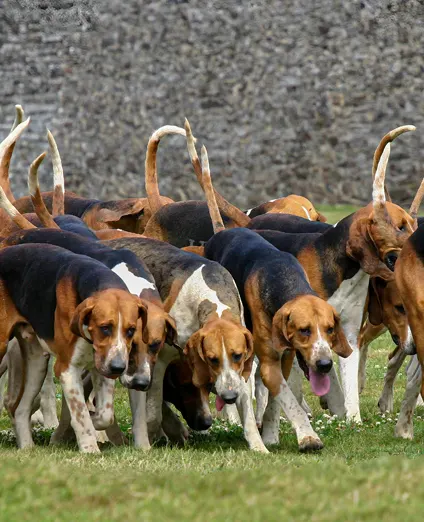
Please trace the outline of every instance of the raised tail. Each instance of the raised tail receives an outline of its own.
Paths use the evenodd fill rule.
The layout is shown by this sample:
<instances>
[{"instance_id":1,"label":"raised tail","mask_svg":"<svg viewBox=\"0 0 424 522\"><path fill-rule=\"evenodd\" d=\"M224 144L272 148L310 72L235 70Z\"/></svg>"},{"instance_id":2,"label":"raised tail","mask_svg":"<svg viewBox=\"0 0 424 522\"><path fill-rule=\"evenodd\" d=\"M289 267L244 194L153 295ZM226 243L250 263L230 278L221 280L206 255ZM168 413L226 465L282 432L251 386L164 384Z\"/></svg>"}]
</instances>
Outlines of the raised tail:
<instances>
[{"instance_id":1,"label":"raised tail","mask_svg":"<svg viewBox=\"0 0 424 522\"><path fill-rule=\"evenodd\" d=\"M212 221L213 229L215 234L225 229L225 227L216 201L213 187L211 178L207 151L205 146L202 146L201 152L202 168L202 187L205 194L210 216Z\"/></svg>"},{"instance_id":2,"label":"raised tail","mask_svg":"<svg viewBox=\"0 0 424 522\"><path fill-rule=\"evenodd\" d=\"M38 168L46 156L47 152L44 152L33 161L30 166L28 176L28 187L32 203L33 203L35 213L38 217L43 225L48 228L60 228L54 221L45 204L40 191L38 179Z\"/></svg>"},{"instance_id":3,"label":"raised tail","mask_svg":"<svg viewBox=\"0 0 424 522\"><path fill-rule=\"evenodd\" d=\"M10 202L14 202L15 198L13 194L10 186L9 169L11 160L16 143L17 140L22 133L27 127L30 120L28 119L23 123L24 111L20 105L16 105L15 108L16 113L14 122L9 135L0 145L0 186L2 187ZM19 128L19 131L15 130Z\"/></svg>"},{"instance_id":4,"label":"raised tail","mask_svg":"<svg viewBox=\"0 0 424 522\"><path fill-rule=\"evenodd\" d=\"M373 159L372 172L372 178L374 182L374 180L380 159L387 144L391 142L395 139L400 135L406 132L411 131L415 131L416 127L412 125L405 125L394 129L387 133L381 140L375 151ZM391 202L391 198L387 187L385 187L385 196L387 201Z\"/></svg>"},{"instance_id":5,"label":"raised tail","mask_svg":"<svg viewBox=\"0 0 424 522\"><path fill-rule=\"evenodd\" d=\"M53 194L52 211L54 217L64 214L64 191L65 193L64 179L62 163L59 151L55 140L51 132L47 129L47 135L53 168L54 192Z\"/></svg>"},{"instance_id":6,"label":"raised tail","mask_svg":"<svg viewBox=\"0 0 424 522\"><path fill-rule=\"evenodd\" d=\"M167 125L156 130L152 135L149 140L147 148L145 164L145 187L152 215L156 213L163 205L161 201L157 176L157 164L156 160L159 143L162 137L168 134L178 134L184 136L186 135L185 129L175 126Z\"/></svg>"},{"instance_id":7,"label":"raised tail","mask_svg":"<svg viewBox=\"0 0 424 522\"><path fill-rule=\"evenodd\" d=\"M220 210L240 227L245 227L250 223L251 219L242 211L230 203L213 187L216 202ZM190 125L187 119L185 119L185 126L188 150L193 167L198 181L201 187L203 188L202 173L202 168L197 153L194 142L194 139L192 134Z\"/></svg>"},{"instance_id":8,"label":"raised tail","mask_svg":"<svg viewBox=\"0 0 424 522\"><path fill-rule=\"evenodd\" d=\"M11 219L19 228L24 229L30 229L37 228L31 223L21 214L19 212L8 199L3 189L0 186L0 206L8 215Z\"/></svg>"}]
</instances>

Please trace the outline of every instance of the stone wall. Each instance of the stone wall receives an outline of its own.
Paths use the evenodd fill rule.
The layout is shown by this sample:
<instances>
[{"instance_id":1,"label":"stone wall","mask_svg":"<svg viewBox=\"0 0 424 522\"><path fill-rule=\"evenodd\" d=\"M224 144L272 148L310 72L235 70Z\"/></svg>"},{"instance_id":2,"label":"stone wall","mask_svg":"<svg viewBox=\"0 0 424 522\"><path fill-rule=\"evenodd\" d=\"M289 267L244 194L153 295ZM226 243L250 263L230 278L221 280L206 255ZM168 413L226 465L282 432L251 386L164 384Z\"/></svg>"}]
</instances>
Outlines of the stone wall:
<instances>
[{"instance_id":1,"label":"stone wall","mask_svg":"<svg viewBox=\"0 0 424 522\"><path fill-rule=\"evenodd\" d=\"M68 187L85 195L109 198L143 195L144 152L151 131L164 124L182 125L187 115L200 142L207 144L214 183L226 197L243 208L286 193L300 193L319 203L366 203L372 194L370 174L373 152L382 134L401 124L416 124L418 131L400 137L393 145L387 181L395 200L407 205L424 174L423 97L424 0L269 0L265 1L129 0L0 0L0 135L5 137L13 120L13 105L20 102L33 121L17 147L12 167L13 187L17 195L25 194L27 165L46 147L45 132L46 125L54 132L62 155ZM193 174L182 137L166 137L159 149L160 192L177 200L202 197ZM51 168L48 161L42 169L43 189L51 187Z\"/></svg>"}]
</instances>

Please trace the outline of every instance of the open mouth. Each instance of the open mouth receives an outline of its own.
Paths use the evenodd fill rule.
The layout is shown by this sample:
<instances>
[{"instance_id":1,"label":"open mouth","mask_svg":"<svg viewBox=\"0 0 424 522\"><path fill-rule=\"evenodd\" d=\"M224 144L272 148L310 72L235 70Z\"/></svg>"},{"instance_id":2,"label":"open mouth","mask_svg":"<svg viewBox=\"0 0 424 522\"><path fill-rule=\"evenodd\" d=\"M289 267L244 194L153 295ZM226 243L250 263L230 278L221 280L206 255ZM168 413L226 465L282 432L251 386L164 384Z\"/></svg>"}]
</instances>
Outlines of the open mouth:
<instances>
[{"instance_id":1,"label":"open mouth","mask_svg":"<svg viewBox=\"0 0 424 522\"><path fill-rule=\"evenodd\" d=\"M296 354L299 365L309 382L313 393L318 396L322 396L327 394L329 392L331 384L328 374L318 372L314 370L307 365L305 360L301 354L297 350Z\"/></svg>"}]
</instances>

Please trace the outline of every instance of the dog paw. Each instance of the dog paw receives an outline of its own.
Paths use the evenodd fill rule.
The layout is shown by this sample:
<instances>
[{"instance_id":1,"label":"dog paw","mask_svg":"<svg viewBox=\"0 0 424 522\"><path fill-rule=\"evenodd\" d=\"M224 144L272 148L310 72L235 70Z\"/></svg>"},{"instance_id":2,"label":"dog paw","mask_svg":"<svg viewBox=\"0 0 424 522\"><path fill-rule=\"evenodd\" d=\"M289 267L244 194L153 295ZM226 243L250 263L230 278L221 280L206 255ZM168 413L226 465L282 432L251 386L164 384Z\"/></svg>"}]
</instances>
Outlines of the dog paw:
<instances>
[{"instance_id":1,"label":"dog paw","mask_svg":"<svg viewBox=\"0 0 424 522\"><path fill-rule=\"evenodd\" d=\"M392 413L393 411L393 397L389 398L387 398L383 396L381 396L378 402L378 406L379 408L381 413L385 413L388 412Z\"/></svg>"},{"instance_id":2,"label":"dog paw","mask_svg":"<svg viewBox=\"0 0 424 522\"><path fill-rule=\"evenodd\" d=\"M321 440L317 437L309 436L305 436L299 443L299 451L302 452L309 452L322 450L324 446Z\"/></svg>"},{"instance_id":3,"label":"dog paw","mask_svg":"<svg viewBox=\"0 0 424 522\"><path fill-rule=\"evenodd\" d=\"M401 424L399 425L397 424L394 431L394 436L397 438L401 438L407 440L413 440L414 436L413 427L412 425Z\"/></svg>"}]
</instances>

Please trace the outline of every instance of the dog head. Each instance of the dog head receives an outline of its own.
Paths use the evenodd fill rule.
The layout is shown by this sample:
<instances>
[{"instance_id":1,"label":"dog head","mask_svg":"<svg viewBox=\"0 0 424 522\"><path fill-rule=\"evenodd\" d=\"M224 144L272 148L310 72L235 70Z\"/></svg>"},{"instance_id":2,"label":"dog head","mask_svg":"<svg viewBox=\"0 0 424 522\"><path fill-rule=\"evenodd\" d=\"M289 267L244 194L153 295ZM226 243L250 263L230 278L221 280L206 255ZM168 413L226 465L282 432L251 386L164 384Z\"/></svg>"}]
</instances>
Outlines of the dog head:
<instances>
[{"instance_id":1,"label":"dog head","mask_svg":"<svg viewBox=\"0 0 424 522\"><path fill-rule=\"evenodd\" d=\"M210 321L190 337L185 347L184 352L187 356L193 371L193 384L198 387L214 384L217 395L221 400L219 404L223 407L224 403L231 404L235 403L241 391L241 378L247 380L250 374L254 356L253 347L253 337L247 329L235 321L218 318Z\"/></svg>"},{"instance_id":2,"label":"dog head","mask_svg":"<svg viewBox=\"0 0 424 522\"><path fill-rule=\"evenodd\" d=\"M121 382L125 387L142 391L146 391L150 388L152 380L154 367L158 356L165 342L170 345L174 345L177 339L177 335L175 322L172 317L159 306L149 301L147 319L142 327L137 328L137 332L134 336L132 348L129 357L129 362L127 371L120 378Z\"/></svg>"},{"instance_id":3,"label":"dog head","mask_svg":"<svg viewBox=\"0 0 424 522\"><path fill-rule=\"evenodd\" d=\"M209 406L209 386L204 386L200 388L193 385L193 372L187 360L181 359L170 363L165 371L163 395L164 400L171 403L180 411L190 428L199 431L207 430L212 424L212 418Z\"/></svg>"},{"instance_id":4,"label":"dog head","mask_svg":"<svg viewBox=\"0 0 424 522\"><path fill-rule=\"evenodd\" d=\"M316 395L323 395L328 392L330 384L327 373L331 370L333 364L332 351L342 357L348 357L352 352L344 334L341 326L339 317L334 308L325 301L317 297L309 295L302 295L288 302L278 310L273 319L272 328L272 339L274 349L281 352L287 349L296 350L300 362L310 381L312 389Z\"/></svg>"},{"instance_id":5,"label":"dog head","mask_svg":"<svg viewBox=\"0 0 424 522\"><path fill-rule=\"evenodd\" d=\"M94 360L96 369L103 375L110 378L116 378L124 372L127 368L130 350L132 345L133 339L138 327L145 323L147 318L147 308L140 298L131 294L127 291L118 289L109 289L100 291L86 299L76 307L70 326L72 333L83 338L88 342L93 344L94 352Z\"/></svg>"},{"instance_id":6,"label":"dog head","mask_svg":"<svg viewBox=\"0 0 424 522\"><path fill-rule=\"evenodd\" d=\"M368 313L369 322L373 325L384 324L388 329L395 344L399 347L404 350L406 354L411 355L416 354L416 348L409 325L405 309L395 281L387 282L379 278L373 278L370 283Z\"/></svg>"}]
</instances>

